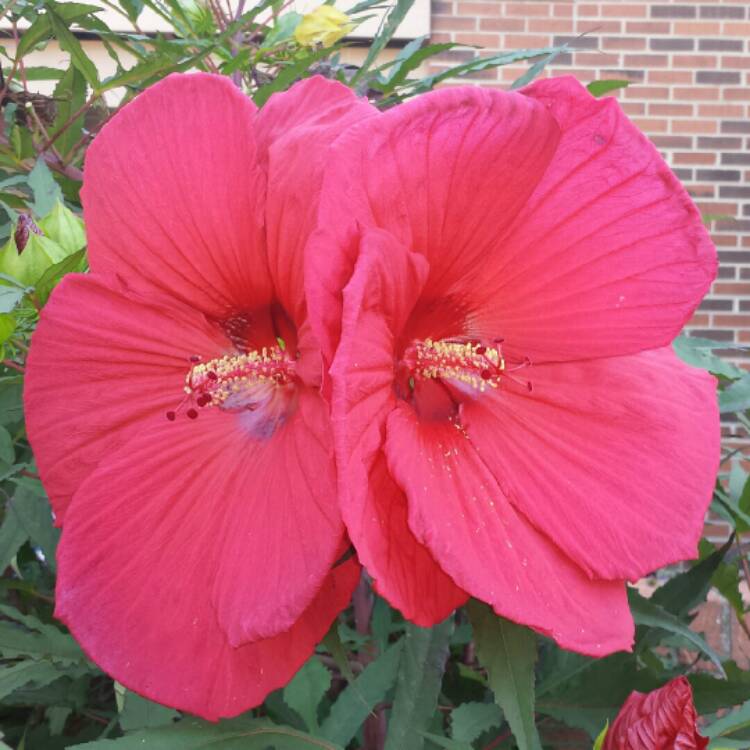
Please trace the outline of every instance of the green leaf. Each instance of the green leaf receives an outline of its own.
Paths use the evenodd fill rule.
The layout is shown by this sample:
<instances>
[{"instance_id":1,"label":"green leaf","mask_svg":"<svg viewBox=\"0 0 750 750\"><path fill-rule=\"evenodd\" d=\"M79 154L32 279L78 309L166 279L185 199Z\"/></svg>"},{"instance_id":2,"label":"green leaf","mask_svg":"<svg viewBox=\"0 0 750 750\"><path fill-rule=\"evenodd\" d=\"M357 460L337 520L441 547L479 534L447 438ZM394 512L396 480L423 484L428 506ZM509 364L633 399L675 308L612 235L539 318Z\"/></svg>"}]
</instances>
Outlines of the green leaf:
<instances>
[{"instance_id":1,"label":"green leaf","mask_svg":"<svg viewBox=\"0 0 750 750\"><path fill-rule=\"evenodd\" d=\"M446 750L473 750L473 747L470 743L458 741L430 733L422 732L422 736L426 739L430 740L430 742Z\"/></svg>"},{"instance_id":2,"label":"green leaf","mask_svg":"<svg viewBox=\"0 0 750 750\"><path fill-rule=\"evenodd\" d=\"M0 346L10 339L10 338L16 329L16 321L13 315L6 313L0 313Z\"/></svg>"},{"instance_id":3,"label":"green leaf","mask_svg":"<svg viewBox=\"0 0 750 750\"><path fill-rule=\"evenodd\" d=\"M46 709L45 716L49 724L50 732L51 736L57 736L62 734L64 730L66 722L72 711L71 707L59 706L53 706Z\"/></svg>"},{"instance_id":4,"label":"green leaf","mask_svg":"<svg viewBox=\"0 0 750 750\"><path fill-rule=\"evenodd\" d=\"M626 88L630 83L628 80L614 79L608 80L599 80L590 82L587 86L588 91L597 98L603 96L612 91L622 88Z\"/></svg>"},{"instance_id":5,"label":"green leaf","mask_svg":"<svg viewBox=\"0 0 750 750\"><path fill-rule=\"evenodd\" d=\"M263 47L267 48L291 39L296 28L302 20L302 15L294 11L290 11L281 15L273 27L263 41Z\"/></svg>"},{"instance_id":6,"label":"green leaf","mask_svg":"<svg viewBox=\"0 0 750 750\"><path fill-rule=\"evenodd\" d=\"M499 617L485 604L472 600L467 607L474 631L477 654L480 662L488 671L490 686L497 702L504 714L520 750L539 750L541 746L535 724L534 669L536 658L536 638L533 632L526 628Z\"/></svg>"},{"instance_id":7,"label":"green leaf","mask_svg":"<svg viewBox=\"0 0 750 750\"><path fill-rule=\"evenodd\" d=\"M4 658L28 657L37 661L42 660L53 662L62 667L78 664L88 665L87 659L81 649L72 637L53 626L42 623L31 616L25 615L6 605L1 605L0 612L17 622L0 621L0 652Z\"/></svg>"},{"instance_id":8,"label":"green leaf","mask_svg":"<svg viewBox=\"0 0 750 750\"><path fill-rule=\"evenodd\" d=\"M385 750L422 750L424 743L423 732L428 730L436 708L447 657L450 638L454 627L454 618L450 617L432 628L422 628L407 622L404 639L404 649L401 658Z\"/></svg>"},{"instance_id":9,"label":"green leaf","mask_svg":"<svg viewBox=\"0 0 750 750\"><path fill-rule=\"evenodd\" d=\"M471 743L480 737L483 733L501 725L503 720L503 713L496 704L488 703L468 702L460 705L451 712L451 734L453 739Z\"/></svg>"},{"instance_id":10,"label":"green leaf","mask_svg":"<svg viewBox=\"0 0 750 750\"><path fill-rule=\"evenodd\" d=\"M423 44L429 38L425 36L414 40L404 47L389 67L389 72L384 85L379 85L375 81L371 85L375 88L387 93L404 83L409 73L419 67L426 59L442 52L447 51L458 46L454 43Z\"/></svg>"},{"instance_id":11,"label":"green leaf","mask_svg":"<svg viewBox=\"0 0 750 750\"><path fill-rule=\"evenodd\" d=\"M321 727L320 736L345 747L352 740L367 717L378 703L382 702L393 687L396 681L404 640L402 639L391 646L374 661L370 663L356 679L337 698Z\"/></svg>"},{"instance_id":12,"label":"green leaf","mask_svg":"<svg viewBox=\"0 0 750 750\"><path fill-rule=\"evenodd\" d=\"M28 183L33 192L34 198L32 209L37 216L45 216L53 207L56 201L62 200L62 192L53 177L43 158L39 157L28 176Z\"/></svg>"},{"instance_id":13,"label":"green leaf","mask_svg":"<svg viewBox=\"0 0 750 750\"><path fill-rule=\"evenodd\" d=\"M15 452L11 435L4 427L0 426L0 460L2 460L9 464L13 464L15 457Z\"/></svg>"},{"instance_id":14,"label":"green leaf","mask_svg":"<svg viewBox=\"0 0 750 750\"><path fill-rule=\"evenodd\" d=\"M126 13L131 22L135 23L144 7L144 2L141 0L119 0L120 5Z\"/></svg>"},{"instance_id":15,"label":"green leaf","mask_svg":"<svg viewBox=\"0 0 750 750\"><path fill-rule=\"evenodd\" d=\"M28 539L28 534L20 523L16 514L6 510L0 529L0 573L1 575L10 564L20 548Z\"/></svg>"},{"instance_id":16,"label":"green leaf","mask_svg":"<svg viewBox=\"0 0 750 750\"><path fill-rule=\"evenodd\" d=\"M17 287L10 287L0 283L0 313L8 313L12 311L22 299L25 293L25 289Z\"/></svg>"},{"instance_id":17,"label":"green leaf","mask_svg":"<svg viewBox=\"0 0 750 750\"><path fill-rule=\"evenodd\" d=\"M48 5L47 12L53 33L61 48L69 54L73 65L80 71L87 82L95 91L99 89L99 79L95 65L85 53L80 43L73 33L69 30L63 18Z\"/></svg>"},{"instance_id":18,"label":"green leaf","mask_svg":"<svg viewBox=\"0 0 750 750\"><path fill-rule=\"evenodd\" d=\"M385 18L374 38L370 44L367 56L352 80L352 85L356 84L369 69L380 53L385 47L391 39L409 11L414 4L414 0L397 0Z\"/></svg>"},{"instance_id":19,"label":"green leaf","mask_svg":"<svg viewBox=\"0 0 750 750\"><path fill-rule=\"evenodd\" d=\"M60 535L60 530L54 527L50 507L47 499L23 487L19 487L7 505L7 512L16 514L19 523L34 544L40 547L51 570L56 570L55 554Z\"/></svg>"},{"instance_id":20,"label":"green leaf","mask_svg":"<svg viewBox=\"0 0 750 750\"><path fill-rule=\"evenodd\" d=\"M712 354L713 350L728 348L726 342L722 342L684 335L680 335L673 341L673 347L678 356L684 361L691 365L734 380L742 377L747 373L735 365Z\"/></svg>"},{"instance_id":21,"label":"green leaf","mask_svg":"<svg viewBox=\"0 0 750 750\"><path fill-rule=\"evenodd\" d=\"M725 707L738 705L746 701L750 701L750 672L741 669L733 662L725 662L724 667L726 674L726 679L719 679L706 673L697 673L688 676L693 691L695 704L698 712L702 715L711 714Z\"/></svg>"},{"instance_id":22,"label":"green leaf","mask_svg":"<svg viewBox=\"0 0 750 750\"><path fill-rule=\"evenodd\" d=\"M341 640L338 627L338 621L335 620L322 642L322 646L330 653L342 674L351 685L355 678L348 660L347 652ZM285 350L285 343L281 337L277 337L281 349Z\"/></svg>"},{"instance_id":23,"label":"green leaf","mask_svg":"<svg viewBox=\"0 0 750 750\"><path fill-rule=\"evenodd\" d=\"M672 578L656 590L649 601L664 608L679 617L684 617L704 599L712 584L712 579L729 549L733 540L729 540L724 546L717 550L685 572Z\"/></svg>"},{"instance_id":24,"label":"green leaf","mask_svg":"<svg viewBox=\"0 0 750 750\"><path fill-rule=\"evenodd\" d=\"M54 264L47 269L38 281L35 286L36 291L41 301L45 301L56 284L66 274L80 270L85 257L85 248L66 257L62 260Z\"/></svg>"},{"instance_id":25,"label":"green leaf","mask_svg":"<svg viewBox=\"0 0 750 750\"><path fill-rule=\"evenodd\" d=\"M143 729L170 725L181 716L179 712L151 701L115 683L115 692L121 696L122 704L119 710L119 723L122 730L126 732Z\"/></svg>"},{"instance_id":26,"label":"green leaf","mask_svg":"<svg viewBox=\"0 0 750 750\"><path fill-rule=\"evenodd\" d=\"M63 675L51 662L43 661L37 661L29 659L8 666L0 667L0 701L19 688L30 685L40 686L48 684L58 679Z\"/></svg>"},{"instance_id":27,"label":"green leaf","mask_svg":"<svg viewBox=\"0 0 750 750\"><path fill-rule=\"evenodd\" d=\"M705 736L712 738L723 737L743 729L750 727L750 701L748 701L736 710L712 723L702 729L701 733Z\"/></svg>"},{"instance_id":28,"label":"green leaf","mask_svg":"<svg viewBox=\"0 0 750 750\"><path fill-rule=\"evenodd\" d=\"M312 656L302 667L283 691L284 700L303 720L308 730L313 731L318 730L318 722L317 713L319 704L330 687L331 681L331 674L316 656Z\"/></svg>"},{"instance_id":29,"label":"green leaf","mask_svg":"<svg viewBox=\"0 0 750 750\"><path fill-rule=\"evenodd\" d=\"M261 108L272 94L284 90L300 78L304 78L308 72L312 63L328 55L329 50L324 49L314 50L294 63L283 68L277 76L270 82L259 88L253 95L253 99L257 106Z\"/></svg>"},{"instance_id":30,"label":"green leaf","mask_svg":"<svg viewBox=\"0 0 750 750\"><path fill-rule=\"evenodd\" d=\"M82 108L86 100L87 88L85 78L75 65L71 64L55 88L54 95L57 106L57 113L49 134L53 136L65 126L65 130L56 139L55 146L62 155L67 155L70 151L80 140L84 127L85 113L81 114L71 122L71 117Z\"/></svg>"},{"instance_id":31,"label":"green leaf","mask_svg":"<svg viewBox=\"0 0 750 750\"><path fill-rule=\"evenodd\" d=\"M99 740L75 746L89 750L188 750L268 750L271 746L275 750L344 750L341 746L287 727L273 725L267 721L240 719L215 723L204 722L194 719L184 719L171 726L155 728L133 732L122 738Z\"/></svg>"},{"instance_id":32,"label":"green leaf","mask_svg":"<svg viewBox=\"0 0 750 750\"><path fill-rule=\"evenodd\" d=\"M601 750L603 746L607 734L609 729L609 722L608 720L601 732L597 736L595 740L593 750Z\"/></svg>"},{"instance_id":33,"label":"green leaf","mask_svg":"<svg viewBox=\"0 0 750 750\"><path fill-rule=\"evenodd\" d=\"M514 81L511 86L511 90L515 90L529 84L541 74L545 67L551 64L564 50L563 47L555 50L548 55L539 60L529 67L525 73Z\"/></svg>"},{"instance_id":34,"label":"green leaf","mask_svg":"<svg viewBox=\"0 0 750 750\"><path fill-rule=\"evenodd\" d=\"M628 588L628 596L631 612L636 624L661 629L676 635L681 636L709 658L716 666L722 676L726 676L720 658L701 636L696 633L675 616L659 605L643 597L634 588Z\"/></svg>"},{"instance_id":35,"label":"green leaf","mask_svg":"<svg viewBox=\"0 0 750 750\"><path fill-rule=\"evenodd\" d=\"M734 382L724 389L719 394L719 409L721 413L728 413L740 411L744 411L750 407L750 373L744 375L742 378Z\"/></svg>"}]
</instances>

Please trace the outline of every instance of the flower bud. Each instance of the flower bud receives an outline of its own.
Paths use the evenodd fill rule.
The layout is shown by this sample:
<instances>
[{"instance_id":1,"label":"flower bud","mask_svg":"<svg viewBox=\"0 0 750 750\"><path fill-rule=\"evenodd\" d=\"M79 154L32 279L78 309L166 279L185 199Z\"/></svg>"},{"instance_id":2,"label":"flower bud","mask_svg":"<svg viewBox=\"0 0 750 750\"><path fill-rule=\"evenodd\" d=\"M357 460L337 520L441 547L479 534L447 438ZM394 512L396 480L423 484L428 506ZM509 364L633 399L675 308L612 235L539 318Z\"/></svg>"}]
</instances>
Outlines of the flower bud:
<instances>
[{"instance_id":1,"label":"flower bud","mask_svg":"<svg viewBox=\"0 0 750 750\"><path fill-rule=\"evenodd\" d=\"M62 202L58 201L53 208L44 218L39 221L39 227L44 235L64 249L66 255L72 254L83 248L86 244L86 239L83 221L65 206Z\"/></svg>"},{"instance_id":2,"label":"flower bud","mask_svg":"<svg viewBox=\"0 0 750 750\"><path fill-rule=\"evenodd\" d=\"M0 251L0 272L13 277L25 285L32 286L36 284L44 273L53 265L63 260L69 253L59 244L47 237L32 230L24 231L25 222L20 222L14 234ZM17 238L21 239L21 243L17 245Z\"/></svg>"},{"instance_id":3,"label":"flower bud","mask_svg":"<svg viewBox=\"0 0 750 750\"><path fill-rule=\"evenodd\" d=\"M689 681L684 677L678 677L659 689L646 694L635 691L629 696L606 735L602 750L679 750L703 750L710 741L698 734L696 723L697 717Z\"/></svg>"},{"instance_id":4,"label":"flower bud","mask_svg":"<svg viewBox=\"0 0 750 750\"><path fill-rule=\"evenodd\" d=\"M295 30L294 35L296 41L303 46L313 47L320 45L327 47L331 46L351 31L353 26L346 14L330 5L323 5L303 16L302 20Z\"/></svg>"}]
</instances>

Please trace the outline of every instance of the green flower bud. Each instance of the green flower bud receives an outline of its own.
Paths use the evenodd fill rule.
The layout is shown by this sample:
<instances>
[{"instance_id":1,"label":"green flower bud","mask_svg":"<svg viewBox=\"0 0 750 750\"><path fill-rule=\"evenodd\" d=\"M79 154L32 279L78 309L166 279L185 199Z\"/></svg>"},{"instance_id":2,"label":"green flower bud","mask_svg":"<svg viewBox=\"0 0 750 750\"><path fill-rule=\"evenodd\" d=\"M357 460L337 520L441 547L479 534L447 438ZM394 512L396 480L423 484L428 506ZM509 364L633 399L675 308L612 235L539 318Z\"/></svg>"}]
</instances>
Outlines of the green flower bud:
<instances>
[{"instance_id":1,"label":"green flower bud","mask_svg":"<svg viewBox=\"0 0 750 750\"><path fill-rule=\"evenodd\" d=\"M44 235L64 249L66 255L72 254L83 248L86 244L86 239L83 221L65 206L62 202L58 201L49 213L38 224Z\"/></svg>"},{"instance_id":2,"label":"green flower bud","mask_svg":"<svg viewBox=\"0 0 750 750\"><path fill-rule=\"evenodd\" d=\"M25 246L19 251L15 238L11 237L4 247L0 251L0 272L13 277L25 285L34 286L48 268L64 259L69 253L62 246L45 236L30 231L27 238Z\"/></svg>"}]
</instances>

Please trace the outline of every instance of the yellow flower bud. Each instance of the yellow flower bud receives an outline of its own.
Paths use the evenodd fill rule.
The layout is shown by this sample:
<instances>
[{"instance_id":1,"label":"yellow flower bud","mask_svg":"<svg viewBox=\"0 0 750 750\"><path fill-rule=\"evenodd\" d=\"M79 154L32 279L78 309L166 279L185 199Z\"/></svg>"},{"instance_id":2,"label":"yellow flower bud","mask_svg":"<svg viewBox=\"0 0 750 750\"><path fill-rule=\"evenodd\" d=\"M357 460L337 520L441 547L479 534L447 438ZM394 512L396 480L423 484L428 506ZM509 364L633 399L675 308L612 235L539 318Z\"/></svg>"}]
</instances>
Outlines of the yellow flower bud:
<instances>
[{"instance_id":1,"label":"yellow flower bud","mask_svg":"<svg viewBox=\"0 0 750 750\"><path fill-rule=\"evenodd\" d=\"M327 47L331 46L351 31L353 26L346 14L330 5L323 5L303 16L302 20L295 30L294 36L299 45L313 47L320 45Z\"/></svg>"}]
</instances>

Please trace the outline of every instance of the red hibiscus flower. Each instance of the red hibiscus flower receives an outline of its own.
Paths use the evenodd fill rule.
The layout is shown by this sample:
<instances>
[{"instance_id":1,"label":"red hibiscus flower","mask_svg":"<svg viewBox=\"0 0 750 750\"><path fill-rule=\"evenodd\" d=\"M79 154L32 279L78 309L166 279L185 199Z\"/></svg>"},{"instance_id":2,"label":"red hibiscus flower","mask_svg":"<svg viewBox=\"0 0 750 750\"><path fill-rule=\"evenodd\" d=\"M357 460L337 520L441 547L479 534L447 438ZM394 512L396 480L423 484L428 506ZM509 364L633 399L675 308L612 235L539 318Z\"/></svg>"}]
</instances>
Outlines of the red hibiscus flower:
<instances>
[{"instance_id":1,"label":"red hibiscus flower","mask_svg":"<svg viewBox=\"0 0 750 750\"><path fill-rule=\"evenodd\" d=\"M596 100L571 78L545 80L516 94L457 87L433 93L357 124L336 142L326 179L341 192L323 191L317 232L305 257L309 314L331 368L331 394L343 517L354 545L382 595L419 625L436 623L470 595L490 603L497 613L551 636L563 647L598 656L631 646L633 629L623 582L695 553L719 458L719 431L714 378L680 363L669 346L715 278L716 254L692 202L648 140L625 118L614 99Z\"/></svg>"},{"instance_id":2,"label":"red hibiscus flower","mask_svg":"<svg viewBox=\"0 0 750 750\"><path fill-rule=\"evenodd\" d=\"M319 394L321 359L308 325L303 292L301 254L315 213L327 145L348 125L371 114L371 108L342 86L317 78L273 98L261 112L225 78L201 74L171 77L148 90L111 120L92 145L86 159L83 198L92 274L66 277L44 310L29 356L25 398L29 434L42 478L63 531L58 554L57 614L93 659L120 682L153 699L212 719L238 714L287 681L310 654L350 596L359 571L354 560L335 567L346 539L336 498L333 450L327 407Z\"/></svg>"},{"instance_id":3,"label":"red hibiscus flower","mask_svg":"<svg viewBox=\"0 0 750 750\"><path fill-rule=\"evenodd\" d=\"M646 694L635 691L629 696L606 735L602 750L704 750L710 740L699 735L696 725L697 718L690 684L685 677L678 677L661 688Z\"/></svg>"}]
</instances>

